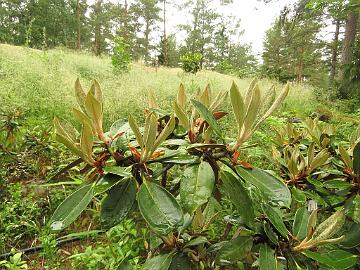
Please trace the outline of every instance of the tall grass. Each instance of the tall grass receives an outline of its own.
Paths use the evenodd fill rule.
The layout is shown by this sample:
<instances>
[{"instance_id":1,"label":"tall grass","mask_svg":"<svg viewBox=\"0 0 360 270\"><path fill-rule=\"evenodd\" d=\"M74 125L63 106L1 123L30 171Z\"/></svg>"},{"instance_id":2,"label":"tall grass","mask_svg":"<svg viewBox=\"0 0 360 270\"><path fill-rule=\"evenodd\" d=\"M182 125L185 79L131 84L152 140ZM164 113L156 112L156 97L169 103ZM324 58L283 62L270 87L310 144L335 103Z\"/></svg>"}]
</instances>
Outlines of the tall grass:
<instances>
[{"instance_id":1,"label":"tall grass","mask_svg":"<svg viewBox=\"0 0 360 270\"><path fill-rule=\"evenodd\" d=\"M196 74L187 74L177 68L153 68L134 63L129 73L117 75L112 72L111 61L109 57L95 57L89 54L57 49L44 52L27 48L7 45L0 45L0 103L3 108L11 108L18 107L25 111L33 123L43 122L49 124L54 115L72 120L71 107L76 105L73 89L74 82L78 76L84 87L88 89L93 79L97 79L101 84L105 97L105 126L118 119L127 117L130 112L139 118L146 103L147 91L152 91L157 96L159 104L164 108L169 108L180 83L184 84L189 93L194 93L209 83L213 92L229 90L232 80L236 82L241 90L245 91L252 78L242 79L209 71L202 71ZM304 113L304 108L311 108L312 100L312 89L307 86L300 86L294 85L284 107L288 113L297 115ZM268 89L273 82L267 80L260 80L261 89ZM277 84L277 90L281 89L281 85Z\"/></svg>"}]
</instances>

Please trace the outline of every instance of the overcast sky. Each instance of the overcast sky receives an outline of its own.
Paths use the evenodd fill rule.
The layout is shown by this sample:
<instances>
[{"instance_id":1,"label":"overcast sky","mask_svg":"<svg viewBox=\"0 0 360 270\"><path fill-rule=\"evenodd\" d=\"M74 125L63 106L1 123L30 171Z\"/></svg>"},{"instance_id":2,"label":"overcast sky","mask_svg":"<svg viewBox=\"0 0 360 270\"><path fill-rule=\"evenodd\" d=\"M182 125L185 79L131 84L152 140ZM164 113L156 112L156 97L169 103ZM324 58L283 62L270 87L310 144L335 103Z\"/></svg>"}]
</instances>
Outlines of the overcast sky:
<instances>
[{"instance_id":1,"label":"overcast sky","mask_svg":"<svg viewBox=\"0 0 360 270\"><path fill-rule=\"evenodd\" d=\"M256 0L234 0L233 3L225 6L220 6L219 1L215 1L214 6L222 13L228 15L232 15L241 20L241 28L245 31L240 40L241 42L251 44L253 49L253 52L258 55L261 54L263 47L263 42L266 30L270 28L271 25L279 14L283 7L288 4L294 4L297 0L275 0L268 4L266 4L262 1ZM170 6L167 17L167 21L169 28L169 32L176 33L177 38L180 42L184 38L182 33L179 33L176 28L176 25L181 23L188 22L192 18L187 14L173 7ZM182 1L174 1L177 3Z\"/></svg>"}]
</instances>

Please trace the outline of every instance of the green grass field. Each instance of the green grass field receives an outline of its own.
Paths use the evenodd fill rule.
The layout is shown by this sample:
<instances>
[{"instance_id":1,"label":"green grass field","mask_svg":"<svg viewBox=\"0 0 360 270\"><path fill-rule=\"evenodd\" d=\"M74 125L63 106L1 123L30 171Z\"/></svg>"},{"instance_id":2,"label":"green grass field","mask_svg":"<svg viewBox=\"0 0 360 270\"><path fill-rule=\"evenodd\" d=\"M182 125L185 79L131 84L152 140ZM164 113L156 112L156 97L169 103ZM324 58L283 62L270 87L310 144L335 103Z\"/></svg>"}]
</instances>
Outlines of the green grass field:
<instances>
[{"instance_id":1,"label":"green grass field","mask_svg":"<svg viewBox=\"0 0 360 270\"><path fill-rule=\"evenodd\" d=\"M130 112L140 119L143 109L147 103L147 93L152 90L162 108L169 108L176 94L180 82L184 84L188 92L194 94L198 88L203 88L209 83L213 93L228 90L234 80L241 90L245 91L252 78L242 79L210 71L202 71L196 74L187 74L178 68L161 68L148 67L137 63L133 64L129 73L117 75L113 73L110 58L105 56L100 58L88 54L65 51L59 49L44 52L27 48L7 45L0 45L0 103L3 109L21 108L26 114L32 125L40 123L47 123L56 115L72 120L71 109L76 104L73 88L76 77L80 78L83 87L89 87L93 79L97 79L101 84L105 98L105 112L106 126L117 119L127 117ZM283 106L283 110L295 115L306 116L314 107L313 89L309 86L293 85L288 99ZM274 83L268 80L260 80L259 84L264 91ZM282 85L276 83L276 90L281 91Z\"/></svg>"}]
</instances>

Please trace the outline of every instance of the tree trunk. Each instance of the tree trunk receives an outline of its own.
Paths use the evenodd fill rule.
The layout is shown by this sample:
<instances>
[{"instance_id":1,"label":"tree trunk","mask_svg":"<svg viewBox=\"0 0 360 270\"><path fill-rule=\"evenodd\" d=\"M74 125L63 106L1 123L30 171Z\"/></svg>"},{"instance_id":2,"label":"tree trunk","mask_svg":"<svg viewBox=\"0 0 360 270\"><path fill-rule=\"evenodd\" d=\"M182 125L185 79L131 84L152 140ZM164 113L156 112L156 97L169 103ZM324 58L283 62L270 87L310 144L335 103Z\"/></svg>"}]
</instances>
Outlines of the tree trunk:
<instances>
[{"instance_id":1,"label":"tree trunk","mask_svg":"<svg viewBox=\"0 0 360 270\"><path fill-rule=\"evenodd\" d=\"M123 24L124 28L124 38L126 43L129 44L128 37L129 39L128 30L128 4L127 0L125 0L124 5L124 20Z\"/></svg>"},{"instance_id":2,"label":"tree trunk","mask_svg":"<svg viewBox=\"0 0 360 270\"><path fill-rule=\"evenodd\" d=\"M145 62L147 63L150 57L149 56L149 42L150 26L150 22L147 18L145 28L145 40L144 44L145 50Z\"/></svg>"},{"instance_id":3,"label":"tree trunk","mask_svg":"<svg viewBox=\"0 0 360 270\"><path fill-rule=\"evenodd\" d=\"M163 4L163 37L164 38L163 43L164 49L163 47L164 59L164 65L167 66L168 66L168 48L167 44L166 27L166 0L162 0L164 1Z\"/></svg>"},{"instance_id":4,"label":"tree trunk","mask_svg":"<svg viewBox=\"0 0 360 270\"><path fill-rule=\"evenodd\" d=\"M296 74L297 78L296 80L298 84L303 82L303 78L304 62L303 56L304 52L304 48L300 48L298 49L299 53L299 56Z\"/></svg>"},{"instance_id":5,"label":"tree trunk","mask_svg":"<svg viewBox=\"0 0 360 270\"><path fill-rule=\"evenodd\" d=\"M348 64L351 62L352 54L352 48L354 44L355 40L356 34L357 23L359 15L359 12L355 11L350 11L350 12L347 19L345 27L345 33L342 51L341 60L341 64L344 65Z\"/></svg>"},{"instance_id":6,"label":"tree trunk","mask_svg":"<svg viewBox=\"0 0 360 270\"><path fill-rule=\"evenodd\" d=\"M346 22L345 27L345 33L341 57L341 69L339 77L342 84L339 88L338 91L338 95L342 98L349 98L350 94L350 90L347 86L343 84L346 80L344 72L346 65L350 64L352 59L352 52L353 46L355 42L356 36L357 20L358 22L359 12L355 9L349 12Z\"/></svg>"},{"instance_id":7,"label":"tree trunk","mask_svg":"<svg viewBox=\"0 0 360 270\"><path fill-rule=\"evenodd\" d=\"M96 18L95 27L95 41L94 39L95 45L95 55L98 56L101 54L101 23L100 19L101 9L102 0L98 0L95 5L95 14Z\"/></svg>"},{"instance_id":8,"label":"tree trunk","mask_svg":"<svg viewBox=\"0 0 360 270\"><path fill-rule=\"evenodd\" d=\"M80 12L80 0L77 0L77 5L76 9L78 29L77 30L77 36L76 49L79 50L80 50L81 46L81 29Z\"/></svg>"},{"instance_id":9,"label":"tree trunk","mask_svg":"<svg viewBox=\"0 0 360 270\"><path fill-rule=\"evenodd\" d=\"M339 29L340 31L340 21L338 18L336 21L336 26L333 43L331 60L330 79L330 83L333 84L335 78L336 72L337 61L338 51Z\"/></svg>"}]
</instances>

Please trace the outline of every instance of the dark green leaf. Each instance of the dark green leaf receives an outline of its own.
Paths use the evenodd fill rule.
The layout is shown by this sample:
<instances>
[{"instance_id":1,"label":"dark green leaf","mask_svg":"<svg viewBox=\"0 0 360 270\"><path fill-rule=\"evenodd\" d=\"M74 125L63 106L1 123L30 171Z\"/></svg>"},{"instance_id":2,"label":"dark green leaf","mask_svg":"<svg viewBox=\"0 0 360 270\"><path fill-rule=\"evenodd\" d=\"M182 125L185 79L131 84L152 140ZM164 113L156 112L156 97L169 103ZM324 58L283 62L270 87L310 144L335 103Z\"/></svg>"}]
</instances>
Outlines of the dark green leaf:
<instances>
[{"instance_id":1,"label":"dark green leaf","mask_svg":"<svg viewBox=\"0 0 360 270\"><path fill-rule=\"evenodd\" d=\"M240 166L237 166L236 169L240 176L247 182L257 187L261 192L264 198L267 202L271 202L276 205L281 206L289 207L291 202L291 196L290 192L288 188L282 181L278 179L266 172L258 168L250 169L246 169Z\"/></svg>"},{"instance_id":2,"label":"dark green leaf","mask_svg":"<svg viewBox=\"0 0 360 270\"><path fill-rule=\"evenodd\" d=\"M215 262L218 264L230 264L235 263L238 261L240 261L246 257L251 250L253 244L253 240L252 237L246 236L239 236L229 241L225 242L217 252L217 257L216 255Z\"/></svg>"},{"instance_id":3,"label":"dark green leaf","mask_svg":"<svg viewBox=\"0 0 360 270\"><path fill-rule=\"evenodd\" d=\"M343 247L348 248L353 248L360 245L360 224L358 223L353 223L349 230L346 233L345 231L345 236L344 240L340 243Z\"/></svg>"},{"instance_id":4,"label":"dark green leaf","mask_svg":"<svg viewBox=\"0 0 360 270\"><path fill-rule=\"evenodd\" d=\"M206 206L203 212L204 219L204 223L208 225L221 210L221 205L212 197L210 197Z\"/></svg>"},{"instance_id":5,"label":"dark green leaf","mask_svg":"<svg viewBox=\"0 0 360 270\"><path fill-rule=\"evenodd\" d=\"M172 260L173 255L170 253L168 254L162 254L152 258L151 259L146 261L144 265L143 265L141 269L144 270L168 270Z\"/></svg>"},{"instance_id":6,"label":"dark green leaf","mask_svg":"<svg viewBox=\"0 0 360 270\"><path fill-rule=\"evenodd\" d=\"M111 126L109 132L111 136L114 136L118 134L119 133L125 132L131 130L129 125L128 124L126 120L116 120Z\"/></svg>"},{"instance_id":7,"label":"dark green leaf","mask_svg":"<svg viewBox=\"0 0 360 270\"><path fill-rule=\"evenodd\" d=\"M276 262L274 252L268 245L264 244L262 245L261 245L259 253L259 264L260 270L276 270Z\"/></svg>"},{"instance_id":8,"label":"dark green leaf","mask_svg":"<svg viewBox=\"0 0 360 270\"><path fill-rule=\"evenodd\" d=\"M352 186L352 184L346 181L345 180L345 179L342 180L338 179L334 179L332 180L331 180L324 182L324 186L327 188L334 189L344 189L351 188Z\"/></svg>"},{"instance_id":9,"label":"dark green leaf","mask_svg":"<svg viewBox=\"0 0 360 270\"><path fill-rule=\"evenodd\" d=\"M134 179L126 179L128 181L122 182L111 188L107 196L102 203L100 217L101 221L109 227L114 226L122 221L126 216L131 209L136 198L136 185Z\"/></svg>"},{"instance_id":10,"label":"dark green leaf","mask_svg":"<svg viewBox=\"0 0 360 270\"><path fill-rule=\"evenodd\" d=\"M267 237L268 237L270 241L276 245L278 244L278 237L271 227L268 222L264 221L264 227L263 225L264 231L265 233Z\"/></svg>"},{"instance_id":11,"label":"dark green leaf","mask_svg":"<svg viewBox=\"0 0 360 270\"><path fill-rule=\"evenodd\" d=\"M208 241L206 237L202 236L199 236L195 238L188 242L184 247L196 246L201 244L208 243Z\"/></svg>"},{"instance_id":12,"label":"dark green leaf","mask_svg":"<svg viewBox=\"0 0 360 270\"><path fill-rule=\"evenodd\" d=\"M310 216L306 208L304 207L298 209L295 215L295 219L293 225L293 234L298 240L302 240L306 237L307 233L307 228L309 217Z\"/></svg>"},{"instance_id":13,"label":"dark green leaf","mask_svg":"<svg viewBox=\"0 0 360 270\"><path fill-rule=\"evenodd\" d=\"M183 214L179 204L173 196L168 191L156 184L148 181L144 181L139 190L137 196L139 208L141 213L145 220L154 231L162 235L166 235L175 230L179 226L183 225Z\"/></svg>"},{"instance_id":14,"label":"dark green leaf","mask_svg":"<svg viewBox=\"0 0 360 270\"><path fill-rule=\"evenodd\" d=\"M191 166L186 168L181 179L180 188L180 195L182 204L187 212L191 214L200 206L207 202L210 197L212 193L215 181L215 176L213 170L208 162L203 161L198 165Z\"/></svg>"},{"instance_id":15,"label":"dark green leaf","mask_svg":"<svg viewBox=\"0 0 360 270\"><path fill-rule=\"evenodd\" d=\"M360 142L358 142L354 149L353 154L353 169L355 174L359 176L360 176Z\"/></svg>"},{"instance_id":16,"label":"dark green leaf","mask_svg":"<svg viewBox=\"0 0 360 270\"><path fill-rule=\"evenodd\" d=\"M224 185L224 189L226 193L229 197L231 201L235 206L239 214L243 219L245 224L249 226L253 225L255 217L254 210L250 199L246 190L243 186L240 179L236 177L231 173L226 171L222 171L221 178Z\"/></svg>"},{"instance_id":17,"label":"dark green leaf","mask_svg":"<svg viewBox=\"0 0 360 270\"><path fill-rule=\"evenodd\" d=\"M342 250L335 250L323 252L313 252L309 250L307 250L303 252L304 255L322 264L330 267L335 269L342 270L347 269L355 265L355 264L357 260L358 256Z\"/></svg>"},{"instance_id":18,"label":"dark green leaf","mask_svg":"<svg viewBox=\"0 0 360 270\"><path fill-rule=\"evenodd\" d=\"M212 128L216 134L222 138L222 134L221 130L211 112L200 102L196 100L192 99L191 98L191 102L193 105L199 112L202 115L206 121Z\"/></svg>"},{"instance_id":19,"label":"dark green leaf","mask_svg":"<svg viewBox=\"0 0 360 270\"><path fill-rule=\"evenodd\" d=\"M189 270L196 269L198 268L193 268L190 258L183 254L176 254L173 258L171 264L169 268L169 270Z\"/></svg>"},{"instance_id":20,"label":"dark green leaf","mask_svg":"<svg viewBox=\"0 0 360 270\"><path fill-rule=\"evenodd\" d=\"M50 220L50 226L52 230L61 230L70 225L81 213L85 209L92 199L94 192L92 184L84 186L77 190L68 197L58 206Z\"/></svg>"},{"instance_id":21,"label":"dark green leaf","mask_svg":"<svg viewBox=\"0 0 360 270\"><path fill-rule=\"evenodd\" d=\"M103 193L111 188L120 182L125 180L125 178L119 176L114 174L105 174L96 184L94 187L94 191L95 195L97 195Z\"/></svg>"},{"instance_id":22,"label":"dark green leaf","mask_svg":"<svg viewBox=\"0 0 360 270\"><path fill-rule=\"evenodd\" d=\"M295 188L292 188L291 192L293 196L293 199L297 201L298 202L304 202L306 201L306 197L304 193L300 190L294 187Z\"/></svg>"},{"instance_id":23,"label":"dark green leaf","mask_svg":"<svg viewBox=\"0 0 360 270\"><path fill-rule=\"evenodd\" d=\"M131 172L126 167L112 166L105 166L103 169L105 173L108 173L116 175L123 177L127 177L131 176Z\"/></svg>"},{"instance_id":24,"label":"dark green leaf","mask_svg":"<svg viewBox=\"0 0 360 270\"><path fill-rule=\"evenodd\" d=\"M130 262L126 259L122 261L118 267L117 270L132 270L133 268L133 266L129 263Z\"/></svg>"},{"instance_id":25,"label":"dark green leaf","mask_svg":"<svg viewBox=\"0 0 360 270\"><path fill-rule=\"evenodd\" d=\"M287 239L288 239L288 231L281 217L272 207L267 204L262 204L262 209L264 213L272 224L281 235Z\"/></svg>"}]
</instances>

